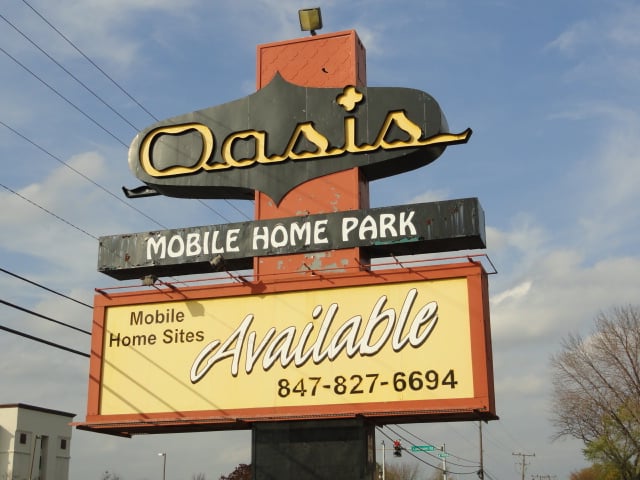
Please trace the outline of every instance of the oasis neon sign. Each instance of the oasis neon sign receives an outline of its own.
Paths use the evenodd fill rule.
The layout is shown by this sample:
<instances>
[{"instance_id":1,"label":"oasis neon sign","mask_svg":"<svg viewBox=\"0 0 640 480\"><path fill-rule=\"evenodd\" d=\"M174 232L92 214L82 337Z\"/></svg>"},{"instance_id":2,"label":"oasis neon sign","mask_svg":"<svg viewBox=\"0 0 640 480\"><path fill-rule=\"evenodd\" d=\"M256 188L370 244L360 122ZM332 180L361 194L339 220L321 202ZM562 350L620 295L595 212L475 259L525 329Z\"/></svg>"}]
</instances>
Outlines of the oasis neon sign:
<instances>
[{"instance_id":1,"label":"oasis neon sign","mask_svg":"<svg viewBox=\"0 0 640 480\"><path fill-rule=\"evenodd\" d=\"M470 128L459 134L449 134L446 120L436 101L427 93L412 89L379 87L311 88L290 84L278 75L266 87L247 97L222 105L180 116L158 123L141 132L133 141L129 154L129 164L135 175L147 185L143 190L145 195L154 194L195 198L252 198L255 189L265 193L277 202L294 187L310 179L359 166L367 179L372 180L411 170L427 164L438 158L448 144L466 143L471 134Z\"/></svg>"}]
</instances>

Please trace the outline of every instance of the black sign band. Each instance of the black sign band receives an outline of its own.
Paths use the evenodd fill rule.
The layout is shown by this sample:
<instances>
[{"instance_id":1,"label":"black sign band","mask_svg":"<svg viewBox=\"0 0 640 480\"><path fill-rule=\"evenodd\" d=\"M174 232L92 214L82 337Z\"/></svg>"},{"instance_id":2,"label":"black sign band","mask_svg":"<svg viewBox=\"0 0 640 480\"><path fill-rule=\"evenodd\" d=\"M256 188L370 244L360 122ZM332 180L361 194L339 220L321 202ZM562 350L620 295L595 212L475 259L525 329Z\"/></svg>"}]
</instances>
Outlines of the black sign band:
<instances>
[{"instance_id":1,"label":"black sign band","mask_svg":"<svg viewBox=\"0 0 640 480\"><path fill-rule=\"evenodd\" d=\"M362 247L369 259L389 255L421 254L456 250L485 248L484 212L476 198L470 198L426 203L267 220L100 237L98 270L118 280L140 278L146 275L169 276L210 272L221 260L227 270L251 269L253 257L305 253Z\"/></svg>"}]
</instances>

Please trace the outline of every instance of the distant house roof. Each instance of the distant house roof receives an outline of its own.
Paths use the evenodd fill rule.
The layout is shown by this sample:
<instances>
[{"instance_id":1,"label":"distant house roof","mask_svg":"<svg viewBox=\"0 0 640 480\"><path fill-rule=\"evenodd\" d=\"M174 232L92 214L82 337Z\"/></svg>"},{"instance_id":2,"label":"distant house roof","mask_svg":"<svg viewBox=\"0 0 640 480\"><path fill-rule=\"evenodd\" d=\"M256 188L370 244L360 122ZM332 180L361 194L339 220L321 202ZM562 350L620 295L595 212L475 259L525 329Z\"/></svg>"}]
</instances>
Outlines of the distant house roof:
<instances>
[{"instance_id":1,"label":"distant house roof","mask_svg":"<svg viewBox=\"0 0 640 480\"><path fill-rule=\"evenodd\" d=\"M16 403L12 404L0 404L0 408L18 408L36 411L44 413L52 414L72 418L76 416L76 414L46 408L42 407L34 406L22 403Z\"/></svg>"}]
</instances>

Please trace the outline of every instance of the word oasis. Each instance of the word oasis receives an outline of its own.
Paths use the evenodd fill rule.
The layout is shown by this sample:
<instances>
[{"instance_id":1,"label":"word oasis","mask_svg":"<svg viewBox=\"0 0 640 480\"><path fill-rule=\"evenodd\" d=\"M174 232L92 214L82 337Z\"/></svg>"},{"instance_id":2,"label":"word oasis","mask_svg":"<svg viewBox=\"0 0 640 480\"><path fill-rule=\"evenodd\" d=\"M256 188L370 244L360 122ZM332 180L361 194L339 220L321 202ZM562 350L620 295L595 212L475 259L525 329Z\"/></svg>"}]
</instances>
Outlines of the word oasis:
<instances>
[{"instance_id":1,"label":"word oasis","mask_svg":"<svg viewBox=\"0 0 640 480\"><path fill-rule=\"evenodd\" d=\"M132 196L162 194L170 196L196 198L252 198L255 189L268 195L277 203L294 187L313 178L360 166L366 178L371 180L411 170L427 164L438 158L447 145L465 143L471 135L470 129L458 134L449 134L446 120L436 101L424 92L412 89L381 87L310 88L292 85L277 75L268 85L252 95L236 101L159 122L139 133L132 143L129 153L129 164L134 174L147 185L140 190L124 190Z\"/></svg>"}]
</instances>

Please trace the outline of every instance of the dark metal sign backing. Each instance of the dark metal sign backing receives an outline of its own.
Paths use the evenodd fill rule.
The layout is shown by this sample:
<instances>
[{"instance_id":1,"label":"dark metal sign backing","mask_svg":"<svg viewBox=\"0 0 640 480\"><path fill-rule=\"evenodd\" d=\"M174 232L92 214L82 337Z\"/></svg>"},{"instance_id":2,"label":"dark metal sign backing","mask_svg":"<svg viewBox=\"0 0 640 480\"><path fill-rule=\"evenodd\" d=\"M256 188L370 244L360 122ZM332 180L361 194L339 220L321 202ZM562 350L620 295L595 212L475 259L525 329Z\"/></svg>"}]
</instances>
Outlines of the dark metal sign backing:
<instances>
[{"instance_id":1,"label":"dark metal sign backing","mask_svg":"<svg viewBox=\"0 0 640 480\"><path fill-rule=\"evenodd\" d=\"M216 268L211 263L224 262L224 269L231 270L251 269L254 256L268 256L362 247L370 258L388 255L402 255L485 248L484 212L476 198L454 200L350 211L210 226L206 226L100 237L98 270L119 280L140 278L146 275L165 276L210 272Z\"/></svg>"},{"instance_id":2,"label":"dark metal sign backing","mask_svg":"<svg viewBox=\"0 0 640 480\"><path fill-rule=\"evenodd\" d=\"M136 177L147 185L140 190L124 190L129 196L163 194L168 196L192 198L253 198L255 189L265 193L277 203L293 188L311 179L358 166L369 181L413 170L436 160L448 145L466 142L471 134L470 128L459 134L449 134L446 118L436 101L428 93L408 88L374 87L316 88L296 86L277 75L268 85L255 93L238 100L161 121L140 132L132 142L129 153L129 165Z\"/></svg>"}]
</instances>

